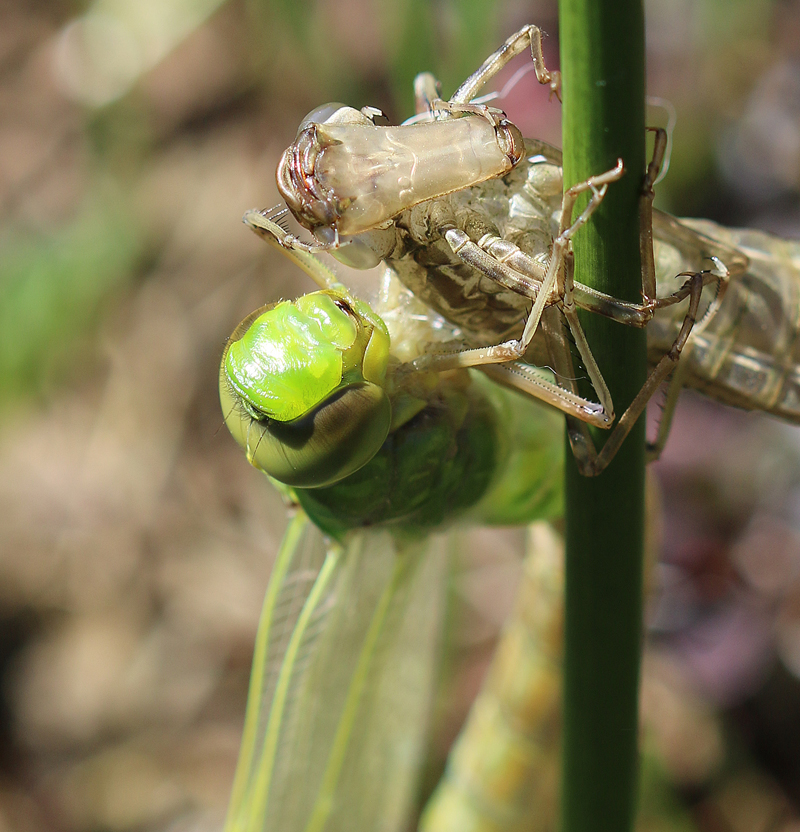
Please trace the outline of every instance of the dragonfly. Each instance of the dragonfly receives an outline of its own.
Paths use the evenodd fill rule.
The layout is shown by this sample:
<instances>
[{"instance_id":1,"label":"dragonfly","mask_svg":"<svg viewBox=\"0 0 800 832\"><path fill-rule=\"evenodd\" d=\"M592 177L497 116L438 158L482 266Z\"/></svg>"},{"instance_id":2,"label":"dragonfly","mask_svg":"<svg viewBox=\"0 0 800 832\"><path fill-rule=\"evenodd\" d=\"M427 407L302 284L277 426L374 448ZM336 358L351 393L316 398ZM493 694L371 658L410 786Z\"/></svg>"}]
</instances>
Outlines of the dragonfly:
<instances>
[{"instance_id":1,"label":"dragonfly","mask_svg":"<svg viewBox=\"0 0 800 832\"><path fill-rule=\"evenodd\" d=\"M462 549L469 524L531 524L518 596L483 688L452 751L445 774L421 816L419 832L550 829L555 822L560 718L560 664L563 603L563 545L549 521L560 518L563 454L558 415L470 370L423 372L414 367L415 355L452 337L452 326L425 306L387 270L376 313L357 300L315 258L306 258L303 267L329 293L271 305L248 316L232 335L220 369L220 397L228 426L254 467L305 483L290 487L273 479L296 511L274 564L257 635L242 746L225 830L405 830L416 811L418 785L442 645L442 621L449 560ZM311 462L287 475L265 444L264 387L241 374L242 356L227 357L242 340L249 359L275 361L277 348L313 358L302 322L317 335L324 327L344 352L340 329L330 326L330 298L346 316L362 316L368 334L357 351L366 356L374 329L398 339L400 358L390 348L381 385L398 411L376 455L353 471L350 454L335 454L337 474L323 454L318 470ZM323 411L356 382L345 360L339 387L320 393ZM265 442L286 441L288 460L304 449L281 429ZM277 331L263 317L280 306ZM309 488L314 476L328 484Z\"/></svg>"},{"instance_id":2,"label":"dragonfly","mask_svg":"<svg viewBox=\"0 0 800 832\"><path fill-rule=\"evenodd\" d=\"M447 565L465 523L518 524L560 516L563 454L557 415L471 371L419 370L412 361L426 350L452 337L452 326L429 310L388 271L376 312L352 295L316 257L295 253L295 258L322 289L295 302L286 301L257 310L239 325L226 346L220 370L220 397L227 425L253 465L271 476L296 511L274 565L258 630L241 751L226 826L227 832L265 830L403 829L413 809L433 698L447 579ZM319 380L311 406L305 397L313 377ZM393 343L403 344L403 359L394 354Z\"/></svg>"},{"instance_id":3,"label":"dragonfly","mask_svg":"<svg viewBox=\"0 0 800 832\"><path fill-rule=\"evenodd\" d=\"M553 512L558 431L549 423L550 440L536 440L549 464L526 456L527 435L508 414L521 407L519 399L464 372L474 364L502 382L512 373L525 379L524 390L537 378L570 392L565 329L569 329L582 361L591 363L565 313L565 297L543 304L536 331L522 362L487 366L470 360L478 326L433 312L445 294L418 288L399 297L395 277L408 284L401 260L392 259L379 316L360 307L314 257L320 245L301 242L268 212L247 212L248 225L277 245L329 292L326 302L306 301L298 312L335 333L335 351L342 353L339 376L285 422L266 408L273 393L249 397L273 371L249 373L257 362L232 350L252 328L269 330L259 309L234 335L222 361L221 396L227 424L253 464L285 482L286 497L301 508L283 546L267 596L257 646L244 739L227 829L401 828L408 813L424 735L436 647L444 570L436 529L449 522L526 522ZM728 230L704 221L677 220L653 210L646 192L642 213L649 216L655 289L641 304L625 304L570 281L568 240L557 276L587 308L625 322L646 320L649 352L659 384L676 367L669 393L688 383L728 403L796 420L796 347L800 246L759 232ZM490 203L498 240L521 239L519 225L537 225L550 246L541 260L547 276L555 232L564 225L560 157L555 149L529 141L526 163L465 189L465 198ZM473 455L456 441L447 451L418 456L419 468L401 466L413 455L399 456L393 451L405 437L416 450L422 416L432 410L448 415L439 428L453 442L464 414L494 412L489 421L510 438L496 463L476 474ZM417 666L418 682L393 735L377 690L407 691L393 668ZM424 816L423 828L436 832L468 804L444 785ZM465 492L462 503L420 486L428 475L441 482L443 459L465 464L456 479ZM422 615L413 656L391 637L404 631L402 609L425 609L434 619ZM324 248L358 262L361 240L349 240L334 227ZM406 264L413 272L427 256L426 275L448 270L428 242ZM591 474L604 459L581 449L582 435L568 420L573 450ZM373 552L385 554L384 572L370 579L360 577ZM362 729L367 725L381 748L406 747L390 761L377 753ZM537 348L553 368L550 379L526 363ZM613 177L586 185L596 203ZM526 421L543 424L545 409L525 407ZM542 279L527 298L532 311L544 295ZM423 564L438 563L436 576L417 579ZM301 355L316 356L318 343L304 340ZM349 608L360 610L353 631L346 630ZM672 292L675 276L689 273L689 281ZM549 498L531 505L528 488ZM720 287L710 298L700 292L711 282ZM362 792L365 781L376 787L367 801ZM293 331L309 329L294 315ZM336 309L352 321L339 327ZM469 752L457 752L453 760L470 760ZM689 314L677 306L689 297ZM348 811L363 805L357 821ZM515 688L507 678L497 690ZM465 314L482 310L465 303ZM446 784L465 780L456 773ZM488 781L503 785L504 774Z\"/></svg>"}]
</instances>

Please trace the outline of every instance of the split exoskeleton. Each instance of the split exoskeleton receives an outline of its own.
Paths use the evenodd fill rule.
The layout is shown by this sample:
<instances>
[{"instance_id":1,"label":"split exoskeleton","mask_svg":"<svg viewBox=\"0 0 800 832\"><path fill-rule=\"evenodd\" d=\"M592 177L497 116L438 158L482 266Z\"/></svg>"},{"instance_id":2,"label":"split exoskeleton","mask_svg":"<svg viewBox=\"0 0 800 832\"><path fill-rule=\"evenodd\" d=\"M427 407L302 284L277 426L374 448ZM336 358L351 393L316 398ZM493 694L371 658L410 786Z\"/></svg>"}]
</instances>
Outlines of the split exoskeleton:
<instances>
[{"instance_id":1,"label":"split exoskeleton","mask_svg":"<svg viewBox=\"0 0 800 832\"><path fill-rule=\"evenodd\" d=\"M665 135L657 130L654 157L645 173L641 193L642 303L629 303L584 286L574 278L571 239L603 199L609 185L623 176L623 162L563 191L559 151L543 142L525 139L502 111L473 100L484 85L513 57L530 48L537 79L560 98L560 76L544 67L540 29L528 25L511 37L446 102L436 97L436 80L424 73L414 83L419 117L399 126L377 126L373 121L378 111L330 104L313 112L301 123L296 140L283 154L277 171L278 188L295 218L314 235L314 243L303 241L282 226L282 213L249 211L243 219L255 232L290 252L329 252L347 265L365 269L384 261L414 293L456 327L461 339L415 358L414 367L433 371L476 366L494 378L552 405L567 414L573 451L582 474L595 475L605 468L657 389L673 370L697 320L701 329L713 316L728 281L746 270L748 259L735 248L652 209L653 185L664 157ZM688 304L670 317L678 323L640 392L616 424L603 448L597 453L586 424L611 429L615 416L609 391L587 343L577 315L577 306L636 327L645 327L659 310L668 310L688 298ZM653 248L654 234L659 245L680 250L683 284L658 296ZM578 393L571 341L599 400L594 402ZM575 202L581 193L590 194L587 206L574 218ZM704 286L714 283L718 289L702 295Z\"/></svg>"}]
</instances>

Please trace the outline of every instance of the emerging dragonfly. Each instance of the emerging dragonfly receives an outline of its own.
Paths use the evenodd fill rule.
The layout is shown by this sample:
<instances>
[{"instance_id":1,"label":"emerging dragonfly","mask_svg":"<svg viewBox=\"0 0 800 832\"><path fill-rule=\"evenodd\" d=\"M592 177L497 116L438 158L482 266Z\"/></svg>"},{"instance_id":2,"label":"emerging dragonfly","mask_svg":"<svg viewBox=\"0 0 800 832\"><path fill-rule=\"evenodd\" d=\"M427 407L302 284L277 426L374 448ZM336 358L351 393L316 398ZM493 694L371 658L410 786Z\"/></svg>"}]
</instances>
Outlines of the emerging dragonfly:
<instances>
[{"instance_id":1,"label":"emerging dragonfly","mask_svg":"<svg viewBox=\"0 0 800 832\"><path fill-rule=\"evenodd\" d=\"M226 827L229 832L263 830L401 829L407 822L421 761L434 680L450 537L434 534L437 528L463 515L484 523L520 523L560 514L561 445L556 415L467 371L421 371L391 356L388 334L422 354L433 343L452 336L452 330L388 276L383 299L386 323L333 279L313 256L298 254L299 263L326 289L290 303L279 303L254 312L235 331L225 351L219 378L225 421L253 464L293 485L287 494L304 508L289 528L273 571L258 633L242 748ZM280 425L263 414L284 408L304 414ZM305 395L311 375L321 379L310 408ZM334 538L325 539L305 514Z\"/></svg>"},{"instance_id":2,"label":"emerging dragonfly","mask_svg":"<svg viewBox=\"0 0 800 832\"><path fill-rule=\"evenodd\" d=\"M728 231L712 224L653 214L654 268L643 279L643 304L627 304L572 282L569 239L588 213L569 225L570 197L562 205L560 155L543 143L527 142L524 160L503 175L494 170L483 182L456 177L456 186L416 203L417 189L399 192L400 208L351 240L352 228L331 224L323 247L351 260L381 254L407 285L422 276L412 295L387 286L380 317L353 299L311 254L321 246L302 243L264 213L250 212L245 219L260 235L279 245L325 288L324 293L251 316L236 332L222 362L221 393L226 421L252 463L291 485L288 495L340 544L327 543L302 516L291 527L274 572L259 633L244 740L228 821L228 830L400 828L415 780L431 687L446 543L430 533L460 512L479 521L522 522L557 512L560 447L551 415L462 371L473 364L569 413L573 449L585 473L597 473L613 454L596 454L573 419L611 412L601 379L571 317L574 303L629 323L646 324L654 371L638 400L640 409L686 348L671 390L687 382L721 400L800 421L797 344L800 274L800 246L756 232ZM520 39L537 55L537 32L531 27L508 42L451 101L432 107L442 118L415 126L426 129L482 120L504 130L514 133L499 114L468 102ZM480 337L524 333L538 314L525 362L483 367L482 360L509 356L486 348ZM354 112L338 107L330 120L314 112L299 132L346 128L347 138L392 129L360 124ZM601 400L599 408L576 396L565 321ZM648 173L643 201L644 239L649 240L652 189L658 158ZM456 214L456 225L438 224L440 236L431 240L426 222L442 210ZM616 171L584 184L596 206ZM702 288L711 281L725 284L728 291L701 300ZM433 133L425 132L416 157L429 161ZM288 388L274 383L274 367L289 368ZM425 101L433 81L427 75L418 85L418 99ZM492 280L484 280L480 250L491 259ZM303 339L293 354L283 325ZM689 272L689 283L672 292L675 274ZM375 252L379 240L394 239L400 248ZM466 234L464 258L452 248ZM450 322L438 320L428 306L439 308ZM689 315L676 305L689 296ZM529 361L557 372L533 370Z\"/></svg>"},{"instance_id":3,"label":"emerging dragonfly","mask_svg":"<svg viewBox=\"0 0 800 832\"><path fill-rule=\"evenodd\" d=\"M297 258L326 291L256 311L237 328L223 358L219 387L227 424L255 466L311 486L317 477L326 486L284 488L287 497L304 508L289 527L273 569L256 641L244 737L225 831L406 829L412 812L433 696L449 554L463 549L463 522L515 524L560 516L562 448L557 416L469 371L422 372L388 354L385 378L378 383L358 377L377 376L370 365L386 332L383 320L334 281L318 260ZM422 815L420 831L551 829L554 821L559 739L562 554L557 537L547 523L533 523L518 597L486 684L451 755L446 774ZM328 345L343 357L338 382L312 409L320 426L333 427L328 446L308 429L312 422L301 417L286 428L261 415L270 391L301 383L305 369L325 369ZM393 339L417 353L453 336L451 329L387 272L379 308ZM349 417L337 431L340 403L363 384L385 390L393 414L386 439L368 462L361 447L353 454ZM375 396L358 394L349 404L359 435L375 440L368 423L384 418ZM266 386L255 376L271 365ZM334 537L326 540L317 525Z\"/></svg>"}]
</instances>

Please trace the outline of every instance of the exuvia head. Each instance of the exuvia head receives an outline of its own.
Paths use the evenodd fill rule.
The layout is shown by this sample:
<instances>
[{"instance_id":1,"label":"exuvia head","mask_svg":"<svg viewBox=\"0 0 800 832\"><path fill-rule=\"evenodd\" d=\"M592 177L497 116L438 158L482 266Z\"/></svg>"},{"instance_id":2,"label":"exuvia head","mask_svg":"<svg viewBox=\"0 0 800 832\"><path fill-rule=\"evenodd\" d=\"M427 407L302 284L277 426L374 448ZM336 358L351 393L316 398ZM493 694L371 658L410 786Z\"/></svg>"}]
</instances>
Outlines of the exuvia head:
<instances>
[{"instance_id":1,"label":"exuvia head","mask_svg":"<svg viewBox=\"0 0 800 832\"><path fill-rule=\"evenodd\" d=\"M370 113L339 105L327 105L310 113L303 121L294 143L282 154L277 171L277 186L289 209L303 226L315 233L322 228L339 238L383 231L399 214L419 203L467 188L510 171L524 155L524 141L519 130L499 111L485 109L478 112L454 109L426 122L394 126L376 126Z\"/></svg>"}]
</instances>

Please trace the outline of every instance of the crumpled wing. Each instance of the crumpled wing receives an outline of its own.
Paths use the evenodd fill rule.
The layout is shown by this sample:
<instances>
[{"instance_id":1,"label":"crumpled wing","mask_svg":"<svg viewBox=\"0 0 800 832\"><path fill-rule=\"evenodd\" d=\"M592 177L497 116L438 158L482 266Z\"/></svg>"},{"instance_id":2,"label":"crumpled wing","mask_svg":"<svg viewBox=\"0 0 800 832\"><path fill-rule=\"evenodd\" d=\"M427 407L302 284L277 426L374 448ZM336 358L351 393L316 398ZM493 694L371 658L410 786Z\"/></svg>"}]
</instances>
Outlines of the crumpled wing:
<instances>
[{"instance_id":1,"label":"crumpled wing","mask_svg":"<svg viewBox=\"0 0 800 832\"><path fill-rule=\"evenodd\" d=\"M445 599L449 538L439 535L400 544L389 532L364 530L349 534L343 547L329 540L301 513L288 528L271 576L257 637L242 747L225 832L330 832L334 830L391 832L405 828L414 800L432 704Z\"/></svg>"}]
</instances>

